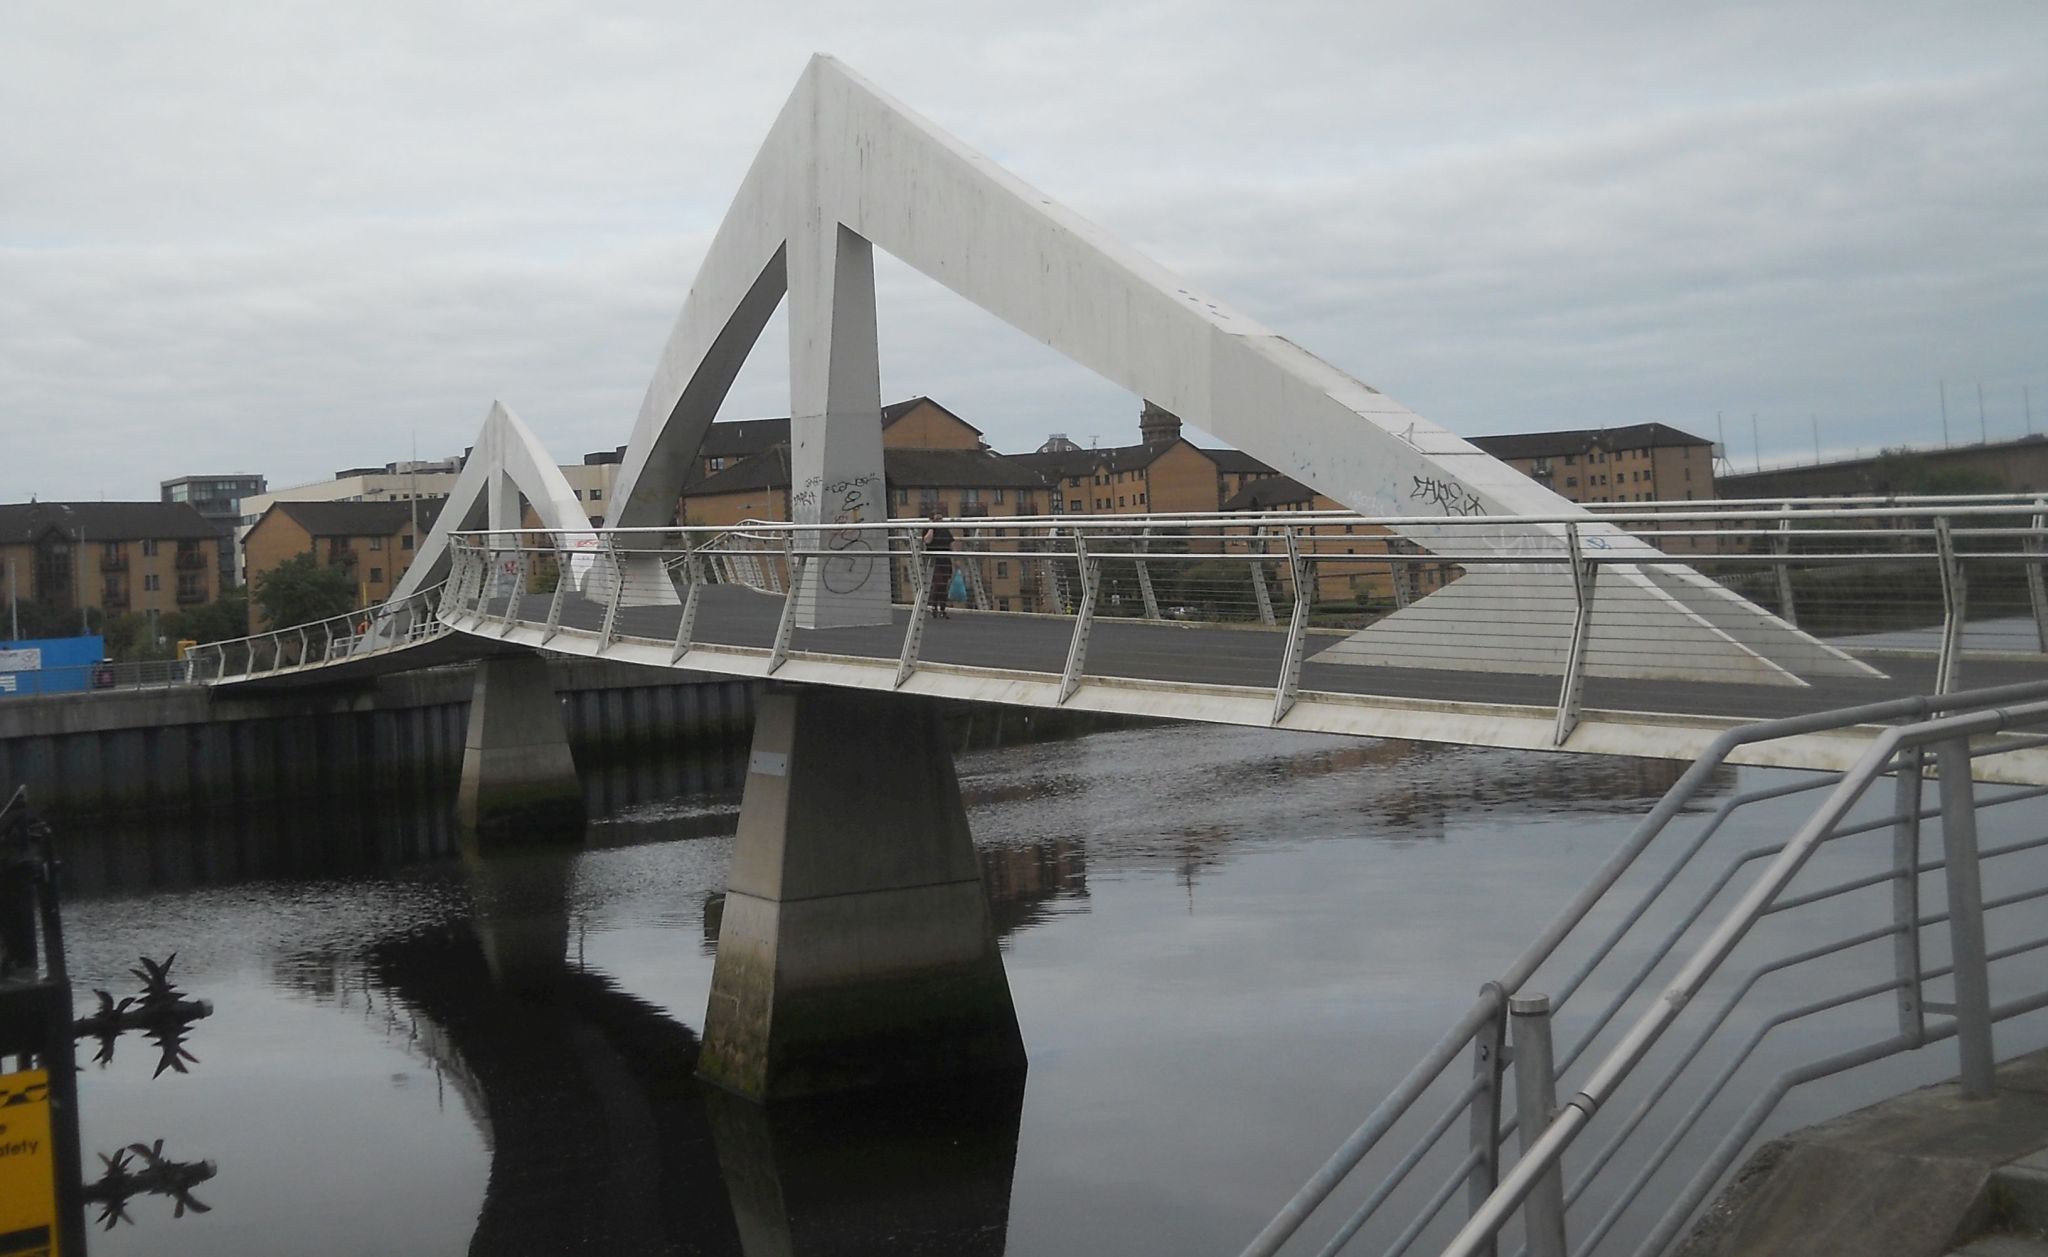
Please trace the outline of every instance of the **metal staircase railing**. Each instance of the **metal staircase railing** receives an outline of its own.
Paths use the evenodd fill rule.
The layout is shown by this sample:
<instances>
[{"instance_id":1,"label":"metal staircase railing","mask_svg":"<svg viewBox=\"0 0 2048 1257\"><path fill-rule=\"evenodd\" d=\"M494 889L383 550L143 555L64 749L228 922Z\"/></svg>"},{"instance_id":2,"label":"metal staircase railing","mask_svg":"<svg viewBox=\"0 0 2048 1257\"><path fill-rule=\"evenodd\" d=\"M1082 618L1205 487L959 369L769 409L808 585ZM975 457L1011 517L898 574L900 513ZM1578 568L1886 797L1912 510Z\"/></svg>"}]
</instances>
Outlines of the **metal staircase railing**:
<instances>
[{"instance_id":1,"label":"metal staircase railing","mask_svg":"<svg viewBox=\"0 0 2048 1257\"><path fill-rule=\"evenodd\" d=\"M1366 1236L1395 1257L1419 1245L1457 1257L1517 1250L1538 1257L1666 1250L1794 1087L1955 1037L1966 1094L1990 1093L1995 1023L2048 1007L2048 983L2037 966L1998 964L2048 947L2048 787L1979 789L1971 771L1991 757L2048 744L2048 683L1882 703L1731 729L1684 774L1575 898L1499 976L1243 1251L1249 1257L1276 1253L1343 1190L1346 1209L1317 1251L1334 1255ZM1850 769L1745 790L1697 812L1730 753L1747 744L1876 722L1888 725ZM1778 810L1816 795L1821 797L1787 839L1738 848L1711 865L1746 819L1772 831ZM1797 1029L1798 1050L1765 1048L1787 1026ZM1727 1102L1753 1084L1757 1099L1733 1115ZM1585 1163L1566 1167L1566 1150L1590 1147ZM1553 1026L1571 1041L1551 1060ZM1939 872L1944 891L1930 896L1922 881ZM1889 1034L1871 1030L1890 1000ZM1368 1161L1378 1180L1349 1181ZM1462 1191L1464 1219L1444 1216ZM1984 868L1994 870L1994 895L1984 896ZM1931 1000L1936 982L1953 991Z\"/></svg>"}]
</instances>

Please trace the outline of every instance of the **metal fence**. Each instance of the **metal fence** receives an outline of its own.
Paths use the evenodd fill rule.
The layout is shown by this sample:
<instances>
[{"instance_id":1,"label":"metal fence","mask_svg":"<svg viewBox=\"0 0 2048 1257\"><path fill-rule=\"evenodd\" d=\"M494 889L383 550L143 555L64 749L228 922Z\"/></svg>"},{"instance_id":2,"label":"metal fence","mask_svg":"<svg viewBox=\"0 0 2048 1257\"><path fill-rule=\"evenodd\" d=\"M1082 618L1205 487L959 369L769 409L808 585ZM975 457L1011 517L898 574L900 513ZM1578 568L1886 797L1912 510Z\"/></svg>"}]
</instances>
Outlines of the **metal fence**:
<instances>
[{"instance_id":1,"label":"metal fence","mask_svg":"<svg viewBox=\"0 0 2048 1257\"><path fill-rule=\"evenodd\" d=\"M794 656L791 631L806 599L859 587L876 607L909 607L898 650L898 685L920 667L925 621L937 602L977 612L1065 617L1072 625L1058 689L1063 702L1086 677L1092 626L1110 619L1268 627L1288 634L1271 684L1276 722L1299 698L1307 632L1315 628L1374 629L1355 646L1319 655L1319 662L1507 671L1556 677L1556 743L1575 728L1586 675L1796 685L1803 666L1831 675L1877 675L1856 659L1922 655L1935 664L1929 690L1959 689L1966 659L2038 658L2048 651L2048 595L2042 584L2048 513L2031 497L1817 503L1635 504L1587 517L1368 517L1340 511L1224 515L990 518L943 521L953 545L938 553L924 546L925 520L806 527L768 521L728 527L462 534L452 539L452 591L446 602L470 629L538 627L546 640L596 632L599 652L618 640L655 640L637 607L676 607L658 631L675 661L694 647L701 589L737 584L782 602L779 628L756 645L771 652L770 672ZM1156 646L1165 665L1182 644ZM1790 657L1783 669L1757 661Z\"/></svg>"},{"instance_id":2,"label":"metal fence","mask_svg":"<svg viewBox=\"0 0 2048 1257\"><path fill-rule=\"evenodd\" d=\"M244 680L312 669L406 647L447 634L449 628L438 617L447 587L443 582L402 599L316 621L192 648L185 659L191 681L204 683Z\"/></svg>"},{"instance_id":3,"label":"metal fence","mask_svg":"<svg viewBox=\"0 0 2048 1257\"><path fill-rule=\"evenodd\" d=\"M1965 1095L1990 1095L1996 1051L2043 1047L2048 1027L2032 1023L1994 1047L1994 1026L2048 1006L2040 956L2048 936L2048 788L1976 786L1985 760L2048 743L2048 683L1879 704L1732 729L1693 765L1567 908L1501 973L1243 1252L1249 1257L1276 1253L1315 1218L1315 1251L1431 1251L1454 1256L1514 1251L1540 1256L1665 1252L1796 1087L1955 1040L1927 1069L1944 1077L1959 1063ZM1707 806L1700 792L1738 747L1871 722L1893 722L1848 772L1776 781ZM1730 844L1751 817L1750 833L1790 837Z\"/></svg>"}]
</instances>

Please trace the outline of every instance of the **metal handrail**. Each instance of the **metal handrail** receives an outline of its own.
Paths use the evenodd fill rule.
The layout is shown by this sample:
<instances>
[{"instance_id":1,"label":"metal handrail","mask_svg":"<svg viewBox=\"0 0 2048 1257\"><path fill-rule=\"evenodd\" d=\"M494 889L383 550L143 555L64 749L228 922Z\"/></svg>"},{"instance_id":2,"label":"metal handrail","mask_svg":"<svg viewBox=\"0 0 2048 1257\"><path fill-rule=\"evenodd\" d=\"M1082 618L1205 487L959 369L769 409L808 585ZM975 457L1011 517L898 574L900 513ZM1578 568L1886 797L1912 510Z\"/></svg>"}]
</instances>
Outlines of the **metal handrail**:
<instances>
[{"instance_id":1,"label":"metal handrail","mask_svg":"<svg viewBox=\"0 0 2048 1257\"><path fill-rule=\"evenodd\" d=\"M1530 1145L1510 1175L1484 1193L1448 1253L1483 1252L1537 1181L1554 1172L1563 1149L1733 947L1820 843L1882 828L1891 821L1842 825L1840 819L1902 748L1978 735L2021 724L2048 723L2048 682L1878 704L1731 729L1680 778L1573 900L1416 1064L1243 1251L1248 1256L1276 1252L1449 1070L1452 1062L1501 1018L1508 999L1567 941L1739 745L1890 720L1912 722L1887 730L1853 771L1821 779L1751 791L1723 802L1706 821L1705 833L1688 843L1622 915L1570 977L1567 996L1603 961L1734 811L1751 804L1831 786L1829 798L1791 841L1748 853L1748 857L1772 856L1772 865L1732 911L1708 943L1689 955L1682 973L1594 1066L1590 1077ZM1468 1084L1321 1251L1333 1254L1347 1242L1475 1102L1475 1086ZM1606 1019L1633 995L1655 966L1655 958L1630 979L1555 1072L1570 1070L1572 1056L1592 1043ZM1783 963L1797 963L1850 946L1896 935L1902 927L1896 923L1848 942L1831 944ZM1951 791L1967 788L1969 756L2001 753L2004 743L1959 751ZM2029 789L1984 799L1984 808L2038 798L2044 791ZM1855 878L1802 900L1838 895L1885 879ZM2037 845L2030 841L1983 851L1987 859ZM1664 950L1687 932L1698 910L1670 932ZM1468 1162L1452 1170L1452 1187L1474 1173ZM1916 802L1909 810L1913 825L1932 814ZM1449 1196L1440 1190L1423 1212L1439 1209ZM1948 916L1914 914L1915 924L1932 924ZM1642 1119L1639 1113L1616 1139L1626 1140ZM1943 864L1915 859L1914 874ZM1496 1130L1501 1141L1515 1129L1512 1120ZM1411 1219L1410 1232L1419 1235L1427 1219ZM1699 899L1702 910L1726 879ZM1577 1199L1587 1186L1581 1180L1567 1199ZM1929 719L1940 712L1963 712L1962 716ZM1914 974L1913 985L1940 973Z\"/></svg>"},{"instance_id":2,"label":"metal handrail","mask_svg":"<svg viewBox=\"0 0 2048 1257\"><path fill-rule=\"evenodd\" d=\"M383 603L298 625L283 626L259 633L196 646L188 651L186 661L193 680L209 683L231 682L311 669L415 644L451 631L436 614L447 587L445 582L420 590L400 601ZM239 659L240 669L229 666Z\"/></svg>"}]
</instances>

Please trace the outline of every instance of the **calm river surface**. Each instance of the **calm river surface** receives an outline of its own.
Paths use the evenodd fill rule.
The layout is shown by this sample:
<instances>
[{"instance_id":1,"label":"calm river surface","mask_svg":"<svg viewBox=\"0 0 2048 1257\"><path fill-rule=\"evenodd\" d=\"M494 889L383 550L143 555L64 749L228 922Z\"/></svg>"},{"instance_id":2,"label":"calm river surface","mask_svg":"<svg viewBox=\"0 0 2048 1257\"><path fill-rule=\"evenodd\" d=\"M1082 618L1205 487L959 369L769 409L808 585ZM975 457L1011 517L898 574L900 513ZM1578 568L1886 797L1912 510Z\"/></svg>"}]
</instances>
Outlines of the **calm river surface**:
<instances>
[{"instance_id":1,"label":"calm river surface","mask_svg":"<svg viewBox=\"0 0 2048 1257\"><path fill-rule=\"evenodd\" d=\"M1159 727L967 753L958 761L1031 1063L1023 1084L762 1113L693 1083L744 747L684 766L612 774L592 789L605 814L575 854L468 865L454 855L440 806L349 818L311 816L265 835L247 827L66 833L71 961L77 988L129 989L136 956L177 952L174 977L217 1009L190 1034L191 1072L153 1076L159 1052L132 1035L81 1075L86 1152L163 1139L166 1155L217 1162L218 1176L194 1192L212 1211L175 1218L166 1199L137 1197L132 1223L92 1237L96 1254L905 1253L1234 1253L1612 848L1676 774L1668 764L1354 741L1234 729ZM1777 779L1746 770L1717 789Z\"/></svg>"}]
</instances>

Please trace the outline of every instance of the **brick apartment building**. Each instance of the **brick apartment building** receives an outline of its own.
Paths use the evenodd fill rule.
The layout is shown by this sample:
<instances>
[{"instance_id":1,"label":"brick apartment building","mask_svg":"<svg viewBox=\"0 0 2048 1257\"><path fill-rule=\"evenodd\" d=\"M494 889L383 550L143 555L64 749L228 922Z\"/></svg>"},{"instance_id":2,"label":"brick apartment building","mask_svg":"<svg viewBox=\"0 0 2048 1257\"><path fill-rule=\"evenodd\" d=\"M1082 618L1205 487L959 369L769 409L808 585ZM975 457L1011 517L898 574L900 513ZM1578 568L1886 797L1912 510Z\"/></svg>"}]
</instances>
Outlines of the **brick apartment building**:
<instances>
[{"instance_id":1,"label":"brick apartment building","mask_svg":"<svg viewBox=\"0 0 2048 1257\"><path fill-rule=\"evenodd\" d=\"M36 502L0 505L0 590L11 567L18 597L64 611L94 608L107 615L185 610L213 601L220 592L217 527L186 503L143 502Z\"/></svg>"}]
</instances>

